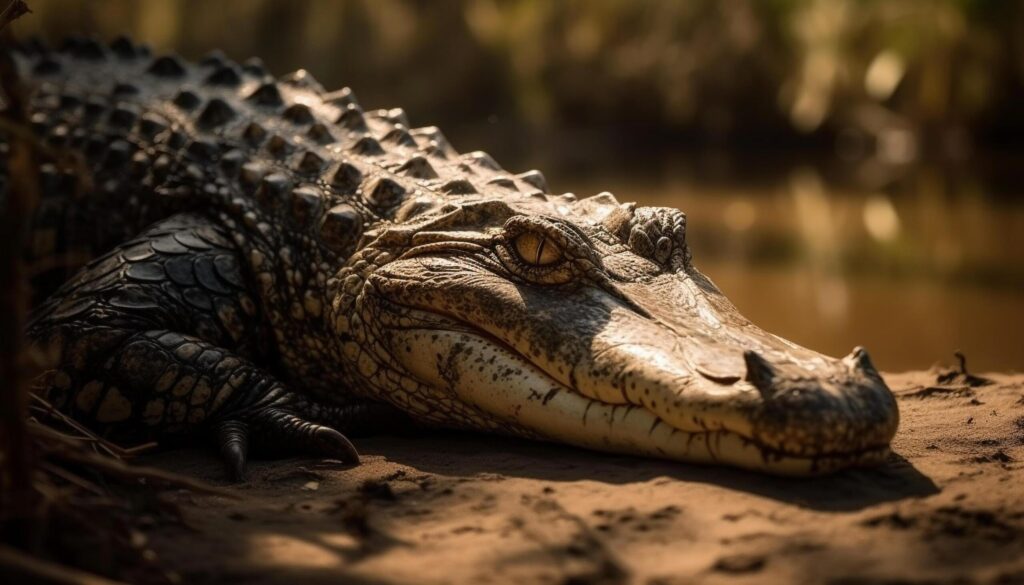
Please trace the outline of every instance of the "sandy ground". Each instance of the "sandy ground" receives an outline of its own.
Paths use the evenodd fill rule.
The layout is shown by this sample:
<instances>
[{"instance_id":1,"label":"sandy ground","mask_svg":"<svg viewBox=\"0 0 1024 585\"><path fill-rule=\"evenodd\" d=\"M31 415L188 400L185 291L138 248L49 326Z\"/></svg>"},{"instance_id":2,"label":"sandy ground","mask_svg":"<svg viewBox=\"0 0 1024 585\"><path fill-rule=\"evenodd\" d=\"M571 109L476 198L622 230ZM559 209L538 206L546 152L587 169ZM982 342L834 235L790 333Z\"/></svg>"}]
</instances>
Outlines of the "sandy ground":
<instances>
[{"instance_id":1,"label":"sandy ground","mask_svg":"<svg viewBox=\"0 0 1024 585\"><path fill-rule=\"evenodd\" d=\"M995 383L974 388L957 381L937 386L935 371L886 375L899 400L902 422L890 464L878 469L852 471L813 480L780 479L747 472L607 455L552 445L471 435L447 434L425 437L381 437L358 440L365 461L359 468L345 468L328 461L294 459L253 464L250 483L237 488L240 500L178 492L166 495L182 508L183 523L155 523L147 534L151 547L189 583L667 583L825 583L838 584L969 583L1024 583L1024 375L986 375ZM149 456L147 463L220 482L222 469L211 451L181 450Z\"/></svg>"}]
</instances>

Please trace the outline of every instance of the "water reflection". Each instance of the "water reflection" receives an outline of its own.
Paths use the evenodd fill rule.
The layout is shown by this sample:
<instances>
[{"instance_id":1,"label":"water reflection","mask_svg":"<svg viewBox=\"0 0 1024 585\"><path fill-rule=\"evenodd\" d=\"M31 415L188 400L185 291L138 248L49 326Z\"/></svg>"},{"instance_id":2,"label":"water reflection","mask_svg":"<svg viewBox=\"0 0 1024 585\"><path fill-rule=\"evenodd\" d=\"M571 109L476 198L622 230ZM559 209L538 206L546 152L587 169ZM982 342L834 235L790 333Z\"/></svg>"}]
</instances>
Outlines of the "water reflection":
<instances>
[{"instance_id":1,"label":"water reflection","mask_svg":"<svg viewBox=\"0 0 1024 585\"><path fill-rule=\"evenodd\" d=\"M1024 205L1006 194L984 195L977 178L948 181L932 168L914 168L887 189L873 189L827 178L814 166L799 163L755 182L736 183L678 169L694 169L677 156L661 170L644 176L575 178L567 174L552 182L580 194L609 189L621 199L682 208L688 215L689 236L698 266L710 275L744 313L763 328L828 354L842 355L858 344L868 347L880 367L895 370L928 367L939 361L951 361L953 350L963 349L977 369L1024 369Z\"/></svg>"}]
</instances>

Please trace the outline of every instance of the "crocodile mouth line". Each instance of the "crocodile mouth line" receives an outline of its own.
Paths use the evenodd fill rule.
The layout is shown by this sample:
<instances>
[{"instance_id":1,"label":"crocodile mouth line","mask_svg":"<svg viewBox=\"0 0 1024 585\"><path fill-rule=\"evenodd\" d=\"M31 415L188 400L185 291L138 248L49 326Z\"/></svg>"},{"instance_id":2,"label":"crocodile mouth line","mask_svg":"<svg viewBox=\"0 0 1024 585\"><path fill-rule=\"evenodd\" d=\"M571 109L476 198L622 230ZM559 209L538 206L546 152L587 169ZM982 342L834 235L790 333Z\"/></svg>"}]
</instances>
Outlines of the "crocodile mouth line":
<instances>
[{"instance_id":1,"label":"crocodile mouth line","mask_svg":"<svg viewBox=\"0 0 1024 585\"><path fill-rule=\"evenodd\" d=\"M654 412L641 405L632 403L620 404L608 403L589 396L555 378L540 364L536 363L513 346L491 333L480 329L454 315L436 310L390 302L408 312L414 312L424 317L422 324L411 326L388 326L389 330L444 332L471 337L478 342L498 349L517 361L541 374L552 389L542 392L532 391L544 406L560 392L568 392L577 399L587 402L580 415L579 424L587 428L589 411L594 407L610 408L613 414L618 410L643 412L653 419L646 434L649 439L662 426L670 429L670 439L689 445L695 442L703 442L711 464L730 460L723 450L723 443L735 443L754 448L758 454L761 465L766 466L786 462L804 470L796 473L816 473L854 466L876 464L886 459L891 452L888 445L871 446L856 450L847 451L797 452L784 450L728 428L697 430L686 430L678 428ZM664 446L653 445L645 450L649 455L672 458L672 453ZM618 449L614 446L605 444L602 449L628 453L629 449ZM557 441L555 436L541 432L542 436ZM420 383L431 384L430 380L419 379ZM500 378L495 384L502 384Z\"/></svg>"}]
</instances>

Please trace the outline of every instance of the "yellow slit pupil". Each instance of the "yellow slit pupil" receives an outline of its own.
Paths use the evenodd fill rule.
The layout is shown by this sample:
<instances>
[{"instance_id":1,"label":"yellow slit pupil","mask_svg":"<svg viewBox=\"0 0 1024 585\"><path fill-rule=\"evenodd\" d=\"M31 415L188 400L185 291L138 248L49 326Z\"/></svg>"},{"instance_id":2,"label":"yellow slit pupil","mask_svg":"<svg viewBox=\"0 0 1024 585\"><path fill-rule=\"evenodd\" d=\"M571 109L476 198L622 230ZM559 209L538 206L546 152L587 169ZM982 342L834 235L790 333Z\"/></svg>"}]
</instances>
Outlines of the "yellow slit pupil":
<instances>
[{"instance_id":1,"label":"yellow slit pupil","mask_svg":"<svg viewBox=\"0 0 1024 585\"><path fill-rule=\"evenodd\" d=\"M523 261L529 264L540 266L548 265L558 261L561 257L561 252L549 239L542 235L532 232L527 232L517 237L515 241L516 250Z\"/></svg>"}]
</instances>

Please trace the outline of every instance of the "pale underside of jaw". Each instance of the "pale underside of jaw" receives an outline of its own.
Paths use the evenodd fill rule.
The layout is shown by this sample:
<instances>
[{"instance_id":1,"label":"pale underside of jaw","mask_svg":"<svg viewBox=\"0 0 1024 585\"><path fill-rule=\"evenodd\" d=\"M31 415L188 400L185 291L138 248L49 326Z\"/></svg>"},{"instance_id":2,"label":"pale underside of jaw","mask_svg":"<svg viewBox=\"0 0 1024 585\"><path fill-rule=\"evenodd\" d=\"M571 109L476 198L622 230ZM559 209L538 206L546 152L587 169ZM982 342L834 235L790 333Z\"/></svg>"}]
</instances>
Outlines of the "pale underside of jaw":
<instances>
[{"instance_id":1,"label":"pale underside of jaw","mask_svg":"<svg viewBox=\"0 0 1024 585\"><path fill-rule=\"evenodd\" d=\"M814 475L848 467L876 464L885 460L890 451L885 447L848 454L830 454L811 457L789 455L760 445L753 439L729 430L684 431L671 425L646 408L634 405L610 404L589 398L565 386L511 349L484 337L467 331L425 329L393 329L388 332L397 356L416 378L440 391L454 393L458 400L475 406L500 420L526 428L552 440L597 450L641 455L704 464L724 464L784 475Z\"/></svg>"}]
</instances>

